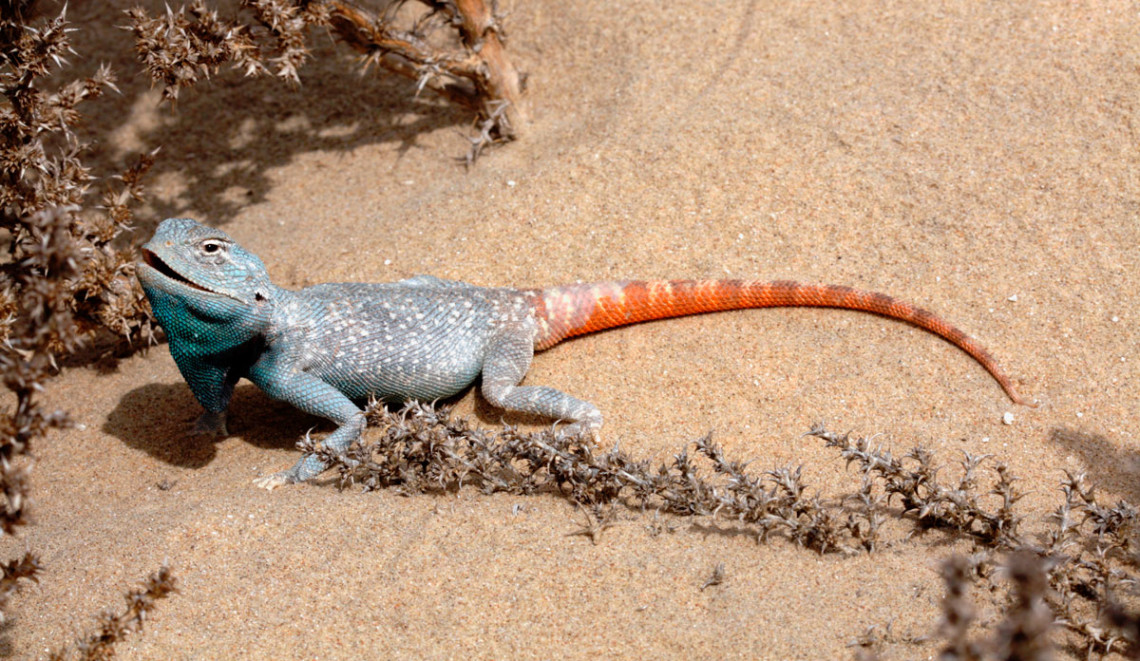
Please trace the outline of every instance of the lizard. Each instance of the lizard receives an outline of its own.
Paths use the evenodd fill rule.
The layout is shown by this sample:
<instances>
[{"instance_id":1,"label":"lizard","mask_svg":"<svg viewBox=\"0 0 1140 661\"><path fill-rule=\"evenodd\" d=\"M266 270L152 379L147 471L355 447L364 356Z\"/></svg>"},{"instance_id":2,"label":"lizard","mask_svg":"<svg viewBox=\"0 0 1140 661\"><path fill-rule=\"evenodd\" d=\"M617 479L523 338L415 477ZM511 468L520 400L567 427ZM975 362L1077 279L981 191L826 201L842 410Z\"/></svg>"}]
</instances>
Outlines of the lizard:
<instances>
[{"instance_id":1,"label":"lizard","mask_svg":"<svg viewBox=\"0 0 1140 661\"><path fill-rule=\"evenodd\" d=\"M204 410L194 426L198 433L226 433L226 410L237 382L244 376L270 396L337 425L322 443L333 452L343 452L363 434L366 417L359 403L372 398L382 401L437 400L458 394L481 377L481 393L493 407L564 421L569 432L597 435L604 419L597 406L547 386L520 385L536 353L574 336L656 319L746 308L811 306L861 310L907 322L939 336L961 349L988 371L1014 403L1030 406L985 347L939 316L891 296L835 285L807 284L789 281L691 280L614 281L534 289L490 288L423 275L385 284L329 283L291 290L274 285L263 262L224 232L187 218L165 219L142 249L135 271L179 370ZM290 469L256 479L255 484L266 489L311 480L328 467L314 454L305 454Z\"/></svg>"}]
</instances>

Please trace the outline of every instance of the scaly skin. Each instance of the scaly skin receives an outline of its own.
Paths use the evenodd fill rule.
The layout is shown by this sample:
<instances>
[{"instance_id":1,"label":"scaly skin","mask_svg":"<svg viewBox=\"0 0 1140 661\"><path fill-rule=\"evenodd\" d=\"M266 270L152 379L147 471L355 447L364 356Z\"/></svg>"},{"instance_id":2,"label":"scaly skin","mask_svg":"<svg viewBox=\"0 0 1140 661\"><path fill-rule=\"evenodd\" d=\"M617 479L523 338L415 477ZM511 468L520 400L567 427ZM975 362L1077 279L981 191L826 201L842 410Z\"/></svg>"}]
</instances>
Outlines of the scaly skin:
<instances>
[{"instance_id":1,"label":"scaly skin","mask_svg":"<svg viewBox=\"0 0 1140 661\"><path fill-rule=\"evenodd\" d=\"M363 432L366 420L358 404L372 397L385 401L428 400L449 397L468 387L481 375L483 396L495 407L567 421L571 431L596 433L603 421L596 406L545 386L520 386L536 350L546 349L569 337L649 320L733 309L781 306L821 306L862 310L906 321L943 337L976 359L998 382L1015 403L1025 404L1010 380L981 345L938 316L888 296L831 285L723 280L634 281L573 285L543 289L487 288L425 276L384 284L322 284L293 292L273 285L262 262L222 232L188 219L167 219L145 246L136 271L158 320L166 332L173 358L204 410L195 430L225 432L225 413L236 381L245 376L269 395L338 424L323 443L334 452L344 452ZM255 480L264 489L309 480L327 468L315 455L305 455L291 469Z\"/></svg>"}]
</instances>

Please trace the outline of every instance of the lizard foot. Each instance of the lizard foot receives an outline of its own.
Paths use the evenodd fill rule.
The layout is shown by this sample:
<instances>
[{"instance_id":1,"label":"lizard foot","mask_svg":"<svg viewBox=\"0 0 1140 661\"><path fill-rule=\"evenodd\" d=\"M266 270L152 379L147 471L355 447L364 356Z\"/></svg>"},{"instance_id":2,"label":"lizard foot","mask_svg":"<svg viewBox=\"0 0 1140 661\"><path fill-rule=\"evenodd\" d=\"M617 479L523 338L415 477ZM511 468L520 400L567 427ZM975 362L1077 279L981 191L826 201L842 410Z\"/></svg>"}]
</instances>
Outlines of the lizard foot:
<instances>
[{"instance_id":1,"label":"lizard foot","mask_svg":"<svg viewBox=\"0 0 1140 661\"><path fill-rule=\"evenodd\" d=\"M258 487L271 491L278 487L296 483L297 480L293 477L292 471L282 471L280 472L265 476L253 480L253 484Z\"/></svg>"},{"instance_id":2,"label":"lizard foot","mask_svg":"<svg viewBox=\"0 0 1140 661\"><path fill-rule=\"evenodd\" d=\"M559 431L566 434L578 437L586 441L591 442L596 445L600 442L601 437L600 432L600 422L596 424L592 424L585 422L576 422L561 428Z\"/></svg>"},{"instance_id":3,"label":"lizard foot","mask_svg":"<svg viewBox=\"0 0 1140 661\"><path fill-rule=\"evenodd\" d=\"M224 411L220 412L213 412L207 411L200 415L190 432L191 435L215 435L228 436L228 432L226 424L226 414Z\"/></svg>"}]
</instances>

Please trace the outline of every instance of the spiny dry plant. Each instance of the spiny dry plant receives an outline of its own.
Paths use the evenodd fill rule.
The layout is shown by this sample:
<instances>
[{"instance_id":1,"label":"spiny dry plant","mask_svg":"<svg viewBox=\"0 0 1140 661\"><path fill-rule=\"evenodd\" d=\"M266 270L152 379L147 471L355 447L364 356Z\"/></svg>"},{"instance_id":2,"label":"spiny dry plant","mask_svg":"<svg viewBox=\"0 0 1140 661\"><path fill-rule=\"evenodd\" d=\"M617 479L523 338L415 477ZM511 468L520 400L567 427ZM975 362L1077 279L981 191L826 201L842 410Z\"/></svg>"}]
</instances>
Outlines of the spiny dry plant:
<instances>
[{"instance_id":1,"label":"spiny dry plant","mask_svg":"<svg viewBox=\"0 0 1140 661\"><path fill-rule=\"evenodd\" d=\"M939 655L940 661L981 661L993 659L1028 661L1048 661L1053 658L1050 632L1056 617L1047 602L1048 580L1047 560L1034 552L1018 551L1010 554L996 573L979 571L989 560L982 554L973 557L951 556L942 563L940 572L946 586L946 594L942 602L943 616L940 629L946 641ZM976 617L976 609L969 593L976 576L995 573L1004 576L1008 585L1008 597L1003 619L986 638L976 639L971 637L970 628Z\"/></svg>"},{"instance_id":2,"label":"spiny dry plant","mask_svg":"<svg viewBox=\"0 0 1140 661\"><path fill-rule=\"evenodd\" d=\"M1134 506L1123 500L1109 507L1100 503L1085 474L1066 471L1060 488L1065 500L1051 516L1041 542L1029 542L1022 530L1023 517L1015 511L1015 505L1024 495L1016 486L1017 479L1000 461L991 467L995 477L987 489L979 484L977 470L991 455L977 456L964 453L961 478L953 485L939 482L936 477L941 470L930 451L918 447L900 458L864 439L816 428L808 433L824 440L829 447L837 448L848 464L857 463L865 479L873 475L888 503L897 497L903 516L912 516L918 529L937 528L956 532L976 541L981 549L971 562L975 568L995 565L994 553L1010 556L1010 575L1017 589L1029 590L1030 573L1039 572L1046 577L1049 589L1044 601L1052 611L1054 625L1074 632L1086 657L1129 649L1135 655L1140 654L1140 617L1124 604L1135 601L1140 557L1137 553L1138 513ZM999 651L986 656L969 656L963 648L943 655L948 659L999 658L1049 658L1048 649L1021 656L1032 645L1012 634L994 643ZM1010 609L1009 626L1021 626L1043 637L1040 608L1024 600ZM959 642L964 640L965 627L953 631ZM948 586L962 585L959 579L946 576ZM960 621L947 606L947 622ZM991 572L981 572L982 577L990 581Z\"/></svg>"},{"instance_id":3,"label":"spiny dry plant","mask_svg":"<svg viewBox=\"0 0 1140 661\"><path fill-rule=\"evenodd\" d=\"M447 410L413 403L396 413L376 404L368 408L369 419L381 429L372 442L354 445L344 454L334 454L308 436L301 443L302 450L314 453L339 468L342 482L359 484L366 490L393 487L411 492L453 491L470 484L486 492L526 494L551 491L563 493L574 502L590 507L620 502L634 508L688 516L714 515L735 518L753 528L759 540L777 533L818 552L853 552L874 546L882 515L867 508L852 508L808 494L801 469L780 468L757 474L750 473L744 463L728 460L709 435L695 443L696 457L684 448L670 464L652 468L648 461L636 461L618 448L599 453L590 441L553 429L528 434L508 426L498 433L472 427L466 419L452 417ZM713 477L706 476L698 463L702 461L712 467Z\"/></svg>"},{"instance_id":4,"label":"spiny dry plant","mask_svg":"<svg viewBox=\"0 0 1140 661\"><path fill-rule=\"evenodd\" d=\"M99 205L92 205L87 197L94 178L80 160L84 147L74 130L81 120L78 105L115 87L110 70L103 66L92 77L61 82L58 74L71 50L65 14L34 25L27 20L33 1L0 3L0 228L8 249L0 266L0 379L12 395L13 407L0 409L0 535L12 535L29 522L29 476L33 463L33 443L51 430L69 425L65 411L44 409L40 399L47 381L58 371L58 358L70 356L101 329L108 329L129 341L150 342L154 328L141 290L133 276L134 253L117 249L114 241L131 221L130 203L142 196L141 179L153 160L149 154L117 178L119 183L107 187ZM34 554L0 565L0 618L21 581L36 580L41 566Z\"/></svg>"},{"instance_id":5,"label":"spiny dry plant","mask_svg":"<svg viewBox=\"0 0 1140 661\"><path fill-rule=\"evenodd\" d=\"M1009 467L988 457L965 454L954 471L939 463L934 453L920 447L899 456L865 438L833 433L819 426L807 432L836 450L860 478L857 490L831 499L809 491L801 466L755 471L746 462L728 458L708 435L678 452L667 465L635 460L618 448L600 452L591 441L552 428L526 433L508 425L498 432L478 429L444 409L413 402L396 411L374 402L367 410L370 424L378 429L343 454L332 453L308 436L298 446L337 467L341 486L357 485L366 490L394 488L409 492L451 492L467 486L487 492L562 494L586 516L586 526L577 532L596 542L615 518L614 507L621 506L653 515L652 532L668 529L661 516L712 516L736 521L760 541L779 536L820 553L858 554L900 541L883 539L882 527L888 517L910 524L913 534L934 530L974 543L977 552L971 558L947 564L944 636L949 640L942 659L1048 659L1051 628L1074 633L1074 645L1087 656L1137 649L1140 621L1130 612L1137 576L1137 510L1126 502L1103 506L1083 474L1068 474L1061 488L1064 499L1039 536L1028 533L1017 505L1023 496ZM966 586L972 579L984 580L992 592L1001 592L1000 576L1009 576L1007 617L989 641L977 642L967 638L974 612Z\"/></svg>"},{"instance_id":6,"label":"spiny dry plant","mask_svg":"<svg viewBox=\"0 0 1140 661\"><path fill-rule=\"evenodd\" d=\"M156 608L156 602L177 591L175 579L169 568L164 566L147 578L142 587L130 591L125 595L126 607L122 612L105 611L99 617L98 632L77 639L72 649L57 650L48 657L53 661L65 661L69 659L78 659L82 661L106 661L114 657L114 645L124 640L129 634L140 630L150 612Z\"/></svg>"},{"instance_id":7,"label":"spiny dry plant","mask_svg":"<svg viewBox=\"0 0 1140 661\"><path fill-rule=\"evenodd\" d=\"M979 467L992 456L963 453L961 477L953 484L942 483L936 478L942 467L936 463L934 454L926 448L917 447L899 458L881 447L872 447L868 438L853 438L848 434L834 434L818 425L808 433L825 441L828 447L837 448L848 464L856 463L864 479L864 487L860 494L865 505L870 509L885 500L889 502L897 498L902 508L903 515L914 514L917 524L922 528L951 529L970 536L989 546L1012 548L1021 546L1020 531L1021 517L1015 513L1014 506L1024 495L1015 486L1016 479L1005 465L999 462L991 468L998 478L987 494L1000 497L1000 504L992 511L987 511L981 501L983 493L979 488ZM881 497L871 495L876 481L882 488Z\"/></svg>"},{"instance_id":8,"label":"spiny dry plant","mask_svg":"<svg viewBox=\"0 0 1140 661\"><path fill-rule=\"evenodd\" d=\"M414 82L416 95L425 89L472 111L478 120L467 161L470 165L489 144L518 138L526 120L521 102L524 79L515 70L503 48L506 37L495 0L386 0L374 8L345 0L240 0L240 10L234 17L222 18L202 0L151 17L142 7L127 10L139 58L155 83L163 85L163 96L173 102L181 89L213 74L226 62L250 76L271 73L288 82L299 84L298 70L311 55L307 42L313 28L327 28L341 41L361 54L365 71L374 64Z\"/></svg>"},{"instance_id":9,"label":"spiny dry plant","mask_svg":"<svg viewBox=\"0 0 1140 661\"><path fill-rule=\"evenodd\" d=\"M975 661L981 658L983 652L979 643L969 639L970 626L975 618L975 605L969 594L971 583L970 579L974 568L969 559L956 555L945 560L941 567L941 575L946 586L946 592L942 601L943 618L940 624L940 633L947 639L947 643L942 650L940 656L941 661Z\"/></svg>"}]
</instances>

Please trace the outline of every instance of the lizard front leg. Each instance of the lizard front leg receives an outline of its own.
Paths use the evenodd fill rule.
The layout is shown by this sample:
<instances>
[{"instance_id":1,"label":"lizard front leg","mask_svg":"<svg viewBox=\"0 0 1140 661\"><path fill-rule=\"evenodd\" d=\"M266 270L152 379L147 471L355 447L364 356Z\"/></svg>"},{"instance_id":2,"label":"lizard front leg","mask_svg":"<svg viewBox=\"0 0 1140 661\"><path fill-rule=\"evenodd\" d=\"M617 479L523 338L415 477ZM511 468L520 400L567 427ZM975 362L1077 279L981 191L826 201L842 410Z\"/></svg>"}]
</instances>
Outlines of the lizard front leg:
<instances>
[{"instance_id":1,"label":"lizard front leg","mask_svg":"<svg viewBox=\"0 0 1140 661\"><path fill-rule=\"evenodd\" d=\"M226 413L234 388L245 370L240 366L244 356L240 351L217 356L197 354L186 348L182 342L172 337L170 344L171 353L183 376L196 398L205 410L197 419L190 433L197 435L216 435L227 436Z\"/></svg>"},{"instance_id":2,"label":"lizard front leg","mask_svg":"<svg viewBox=\"0 0 1140 661\"><path fill-rule=\"evenodd\" d=\"M362 433L366 425L364 412L346 396L330 384L308 373L291 368L279 369L254 367L250 374L250 379L271 397L285 401L308 413L332 420L339 426L324 441L325 447L336 453L344 452ZM306 454L290 469L253 480L255 485L270 490L283 485L307 481L315 477L328 468L327 464L312 454Z\"/></svg>"},{"instance_id":3,"label":"lizard front leg","mask_svg":"<svg viewBox=\"0 0 1140 661\"><path fill-rule=\"evenodd\" d=\"M602 415L596 406L555 389L541 386L518 386L529 368L533 355L533 340L528 334L505 331L498 334L489 344L482 370L482 391L487 400L493 405L507 410L535 414L572 423L564 429L573 433L585 432L595 436L602 425Z\"/></svg>"}]
</instances>

